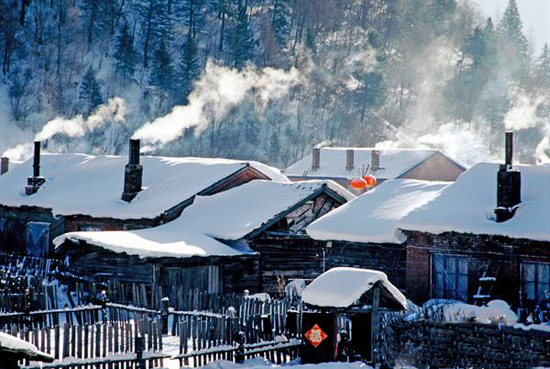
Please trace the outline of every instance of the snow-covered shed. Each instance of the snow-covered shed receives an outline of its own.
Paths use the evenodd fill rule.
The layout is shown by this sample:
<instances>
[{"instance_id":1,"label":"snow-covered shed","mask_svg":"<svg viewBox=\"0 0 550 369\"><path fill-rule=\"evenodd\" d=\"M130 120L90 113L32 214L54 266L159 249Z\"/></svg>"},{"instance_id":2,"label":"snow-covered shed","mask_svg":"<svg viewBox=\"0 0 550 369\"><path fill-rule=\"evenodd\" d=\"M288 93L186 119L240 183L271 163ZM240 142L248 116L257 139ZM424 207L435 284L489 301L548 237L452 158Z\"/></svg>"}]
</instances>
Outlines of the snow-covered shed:
<instances>
[{"instance_id":1,"label":"snow-covered shed","mask_svg":"<svg viewBox=\"0 0 550 369\"><path fill-rule=\"evenodd\" d=\"M373 287L380 286L380 307L398 310L403 310L407 309L407 302L406 298L388 279L384 273L376 270L346 267L337 267L329 270L318 277L310 284L305 288L302 294L302 301L306 304L314 307L323 308L348 309L354 307L359 307L372 304L372 297Z\"/></svg>"},{"instance_id":2,"label":"snow-covered shed","mask_svg":"<svg viewBox=\"0 0 550 369\"><path fill-rule=\"evenodd\" d=\"M386 181L372 190L362 195L320 218L307 227L307 232L309 236L316 240L327 242L326 261L327 267L348 266L380 270L387 274L392 282L400 288L405 289L406 253L406 238L398 227L398 222L415 209L420 207L437 197L442 189L449 185L449 182L435 182L399 179Z\"/></svg>"},{"instance_id":3,"label":"snow-covered shed","mask_svg":"<svg viewBox=\"0 0 550 369\"><path fill-rule=\"evenodd\" d=\"M296 181L307 179L331 179L346 187L349 186L349 181L355 177L362 176L367 169L376 177L379 183L391 179L411 179L433 181L454 181L466 168L441 151L434 149L385 149L363 148L325 147L323 148L314 148L311 153L289 167L284 172L291 180Z\"/></svg>"},{"instance_id":4,"label":"snow-covered shed","mask_svg":"<svg viewBox=\"0 0 550 369\"><path fill-rule=\"evenodd\" d=\"M407 293L411 299L418 302L433 298L455 298L460 300L482 302L497 298L503 299L517 307L519 294L524 291L528 298L537 301L545 298L545 291L550 290L550 165L535 166L531 165L501 165L494 163L480 163L471 168L458 178L456 182L441 191L438 197L410 213L399 222L399 227L407 238ZM500 202L519 197L520 203L509 205L510 219L498 221L495 213L503 208ZM520 181L507 181L506 173L519 173Z\"/></svg>"},{"instance_id":5,"label":"snow-covered shed","mask_svg":"<svg viewBox=\"0 0 550 369\"><path fill-rule=\"evenodd\" d=\"M120 156L96 156L80 154L42 154L37 166L32 159L14 168L0 177L0 250L30 254L41 256L48 253L50 240L68 231L137 229L151 227L176 218L187 205L191 204L195 195L210 195L247 182L254 179L269 179L281 181L289 180L277 170L261 163L235 160L199 158L139 157L141 169L137 178L140 182L140 190L131 201L123 201L121 195L126 187L127 158ZM27 181L35 185L31 194L25 193Z\"/></svg>"},{"instance_id":6,"label":"snow-covered shed","mask_svg":"<svg viewBox=\"0 0 550 369\"><path fill-rule=\"evenodd\" d=\"M209 196L197 196L194 202L175 220L152 229L129 231L95 232L77 232L64 234L54 241L62 253L69 258L70 267L77 273L92 276L106 275L128 282L152 283L156 280L167 292L172 285L182 289L201 288L213 293L241 292L245 287L253 291L266 290L277 293L277 277L283 278L314 277L322 270L322 259L318 245L305 234L305 227L318 218L349 200L355 196L335 183L328 181L309 181L297 183L256 180L220 193Z\"/></svg>"}]
</instances>

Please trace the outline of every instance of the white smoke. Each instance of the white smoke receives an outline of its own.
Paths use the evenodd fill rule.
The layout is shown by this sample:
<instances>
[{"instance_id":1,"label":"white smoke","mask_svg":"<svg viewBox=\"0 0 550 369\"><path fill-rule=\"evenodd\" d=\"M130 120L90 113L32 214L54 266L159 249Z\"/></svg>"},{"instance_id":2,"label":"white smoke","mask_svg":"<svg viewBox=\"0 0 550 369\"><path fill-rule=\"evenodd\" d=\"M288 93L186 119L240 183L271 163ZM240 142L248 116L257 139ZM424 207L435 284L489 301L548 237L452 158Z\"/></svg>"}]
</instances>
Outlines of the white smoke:
<instances>
[{"instance_id":1,"label":"white smoke","mask_svg":"<svg viewBox=\"0 0 550 369\"><path fill-rule=\"evenodd\" d=\"M402 129L397 132L396 140L390 140L377 143L374 148L381 149L411 148L426 149L438 149L461 163L469 166L481 161L492 161L496 159L490 155L482 139L480 134L471 129L468 125L456 122L451 122L441 125L436 133L423 134L419 134L412 136L403 134Z\"/></svg>"},{"instance_id":2,"label":"white smoke","mask_svg":"<svg viewBox=\"0 0 550 369\"><path fill-rule=\"evenodd\" d=\"M259 70L251 66L241 70L223 67L209 61L201 77L196 83L194 89L189 96L187 105L174 107L169 114L144 125L134 134L133 138L142 139L146 146L142 149L147 151L175 140L181 136L187 128L194 127L197 135L206 128L210 122L222 119L230 110L238 105L247 97L257 98L261 107L265 107L271 100L283 98L293 86L305 83L305 80L298 70L293 68L286 72L280 69L266 68Z\"/></svg>"},{"instance_id":3,"label":"white smoke","mask_svg":"<svg viewBox=\"0 0 550 369\"><path fill-rule=\"evenodd\" d=\"M550 137L546 136L539 143L536 148L535 153L535 157L537 164L541 165L544 164L550 164ZM547 133L550 135L550 132Z\"/></svg>"},{"instance_id":4,"label":"white smoke","mask_svg":"<svg viewBox=\"0 0 550 369\"><path fill-rule=\"evenodd\" d=\"M534 98L529 98L525 93L519 93L515 98L511 109L506 114L504 118L504 125L507 130L521 130L531 128L536 126L538 122L536 114L538 106L543 103L545 99L541 96Z\"/></svg>"},{"instance_id":5,"label":"white smoke","mask_svg":"<svg viewBox=\"0 0 550 369\"><path fill-rule=\"evenodd\" d=\"M32 156L33 148L33 143L23 143L25 144L20 144L12 148L6 150L2 155L2 157L6 157L10 159L10 161L15 162L20 162L25 161Z\"/></svg>"},{"instance_id":6,"label":"white smoke","mask_svg":"<svg viewBox=\"0 0 550 369\"><path fill-rule=\"evenodd\" d=\"M57 134L62 134L69 137L83 137L87 132L91 132L99 128L108 122L114 122L124 124L125 122L126 107L124 101L120 98L116 97L111 99L106 103L101 105L86 119L81 115L77 115L71 119L67 119L58 117L48 122L36 136L34 140L39 141L47 140Z\"/></svg>"},{"instance_id":7,"label":"white smoke","mask_svg":"<svg viewBox=\"0 0 550 369\"><path fill-rule=\"evenodd\" d=\"M124 100L117 97L109 99L107 103L100 105L86 120L81 114L69 119L58 117L48 122L35 136L35 141L42 141L47 140L58 134L62 134L71 138L82 137L87 133L95 130L110 122L125 124L125 117L127 110ZM9 158L13 161L24 161L30 158L33 152L33 143L24 143L16 146L5 151L2 155Z\"/></svg>"}]
</instances>

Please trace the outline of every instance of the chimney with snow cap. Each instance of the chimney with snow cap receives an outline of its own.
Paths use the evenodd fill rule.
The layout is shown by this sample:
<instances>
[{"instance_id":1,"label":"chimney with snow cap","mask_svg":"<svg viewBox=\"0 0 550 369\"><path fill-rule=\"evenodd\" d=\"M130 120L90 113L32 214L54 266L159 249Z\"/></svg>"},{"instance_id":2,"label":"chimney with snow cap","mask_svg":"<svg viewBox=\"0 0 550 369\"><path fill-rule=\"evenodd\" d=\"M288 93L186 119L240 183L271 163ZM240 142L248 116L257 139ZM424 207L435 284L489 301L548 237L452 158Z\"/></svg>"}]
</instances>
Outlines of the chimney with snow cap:
<instances>
[{"instance_id":1,"label":"chimney with snow cap","mask_svg":"<svg viewBox=\"0 0 550 369\"><path fill-rule=\"evenodd\" d=\"M140 139L130 139L129 144L129 161L125 168L124 188L121 199L127 202L131 202L134 198L142 189L142 179L143 167L140 163L140 158L139 154L140 150Z\"/></svg>"},{"instance_id":2,"label":"chimney with snow cap","mask_svg":"<svg viewBox=\"0 0 550 369\"><path fill-rule=\"evenodd\" d=\"M321 149L319 148L313 148L312 153L312 164L311 169L314 171L318 170L320 167L320 153Z\"/></svg>"},{"instance_id":3,"label":"chimney with snow cap","mask_svg":"<svg viewBox=\"0 0 550 369\"><path fill-rule=\"evenodd\" d=\"M40 175L40 161L41 141L35 141L34 144L33 172L33 176L27 178L27 186L25 187L25 191L26 195L30 195L35 194L38 190L45 182L45 178Z\"/></svg>"},{"instance_id":4,"label":"chimney with snow cap","mask_svg":"<svg viewBox=\"0 0 550 369\"><path fill-rule=\"evenodd\" d=\"M372 171L380 169L380 151L378 150L372 150L371 153L371 164L370 168Z\"/></svg>"},{"instance_id":5,"label":"chimney with snow cap","mask_svg":"<svg viewBox=\"0 0 550 369\"><path fill-rule=\"evenodd\" d=\"M496 219L497 222L503 222L508 220L513 217L518 205L521 203L521 174L519 171L512 169L513 159L513 132L509 131L506 132L505 147L505 164L501 165L497 174L497 208L495 209Z\"/></svg>"},{"instance_id":6,"label":"chimney with snow cap","mask_svg":"<svg viewBox=\"0 0 550 369\"><path fill-rule=\"evenodd\" d=\"M8 172L9 170L9 158L5 157L1 157L0 160L0 175L2 175Z\"/></svg>"},{"instance_id":7,"label":"chimney with snow cap","mask_svg":"<svg viewBox=\"0 0 550 369\"><path fill-rule=\"evenodd\" d=\"M353 170L354 168L354 150L352 149L347 149L346 152L346 170L349 171Z\"/></svg>"}]
</instances>

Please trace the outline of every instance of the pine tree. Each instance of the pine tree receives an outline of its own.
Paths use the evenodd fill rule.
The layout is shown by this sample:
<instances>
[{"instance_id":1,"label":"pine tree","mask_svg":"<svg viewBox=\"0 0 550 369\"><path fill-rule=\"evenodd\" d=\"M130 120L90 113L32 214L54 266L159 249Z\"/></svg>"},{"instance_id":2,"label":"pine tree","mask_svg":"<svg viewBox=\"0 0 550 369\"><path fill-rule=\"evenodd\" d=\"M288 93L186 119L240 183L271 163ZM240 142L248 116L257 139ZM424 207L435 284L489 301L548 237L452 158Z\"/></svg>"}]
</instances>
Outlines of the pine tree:
<instances>
[{"instance_id":1,"label":"pine tree","mask_svg":"<svg viewBox=\"0 0 550 369\"><path fill-rule=\"evenodd\" d=\"M539 87L545 88L550 90L550 48L548 44L549 43L545 43L540 57L538 61L535 75L536 77L536 85Z\"/></svg>"},{"instance_id":2,"label":"pine tree","mask_svg":"<svg viewBox=\"0 0 550 369\"><path fill-rule=\"evenodd\" d=\"M121 30L118 40L114 57L115 58L114 65L116 73L121 76L123 87L125 87L127 83L132 80L136 69L136 55L133 43L133 38L130 34L129 30L129 26L127 22L125 22Z\"/></svg>"},{"instance_id":3,"label":"pine tree","mask_svg":"<svg viewBox=\"0 0 550 369\"><path fill-rule=\"evenodd\" d=\"M176 100L182 104L186 104L188 97L192 90L193 84L198 77L199 76L201 67L198 55L198 51L194 40L189 33L184 46L183 52L177 64L176 69L178 85L178 88L176 92Z\"/></svg>"},{"instance_id":4,"label":"pine tree","mask_svg":"<svg viewBox=\"0 0 550 369\"><path fill-rule=\"evenodd\" d=\"M274 5L272 21L272 28L278 43L282 46L286 43L290 31L290 27L291 9L292 11L290 0L275 0Z\"/></svg>"},{"instance_id":5,"label":"pine tree","mask_svg":"<svg viewBox=\"0 0 550 369\"><path fill-rule=\"evenodd\" d=\"M498 39L499 60L501 60L503 65L514 80L519 81L525 81L528 61L528 43L522 31L522 21L515 0L509 0L507 7L497 29Z\"/></svg>"},{"instance_id":6,"label":"pine tree","mask_svg":"<svg viewBox=\"0 0 550 369\"><path fill-rule=\"evenodd\" d=\"M80 88L80 93L79 95L80 99L84 100L86 107L86 115L88 115L95 110L95 108L104 102L101 92L100 86L97 80L94 72L91 66L87 71L83 77Z\"/></svg>"},{"instance_id":7,"label":"pine tree","mask_svg":"<svg viewBox=\"0 0 550 369\"><path fill-rule=\"evenodd\" d=\"M432 1L429 7L429 15L428 19L432 24L433 30L437 33L435 34L440 34L445 31L449 29L451 18L455 13L457 6L456 0L432 0Z\"/></svg>"},{"instance_id":8,"label":"pine tree","mask_svg":"<svg viewBox=\"0 0 550 369\"><path fill-rule=\"evenodd\" d=\"M143 66L147 69L149 61L151 47L159 44L160 40L171 40L172 36L172 26L170 17L168 13L168 4L166 0L140 0L143 2L138 5L138 10L142 20L143 34L143 38L142 42L143 46Z\"/></svg>"},{"instance_id":9,"label":"pine tree","mask_svg":"<svg viewBox=\"0 0 550 369\"><path fill-rule=\"evenodd\" d=\"M166 45L165 41L161 40L159 47L155 52L152 67L149 83L164 92L168 92L172 91L174 80L173 82L174 74L172 63L172 59Z\"/></svg>"},{"instance_id":10,"label":"pine tree","mask_svg":"<svg viewBox=\"0 0 550 369\"><path fill-rule=\"evenodd\" d=\"M233 36L233 52L234 66L237 68L242 68L248 60L252 59L254 48L254 42L247 13L247 3L239 0L239 5L237 13L237 22Z\"/></svg>"},{"instance_id":11,"label":"pine tree","mask_svg":"<svg viewBox=\"0 0 550 369\"><path fill-rule=\"evenodd\" d=\"M178 16L183 18L184 22L188 27L192 38L195 38L198 33L203 30L205 22L205 0L183 0L180 4L177 10Z\"/></svg>"}]
</instances>

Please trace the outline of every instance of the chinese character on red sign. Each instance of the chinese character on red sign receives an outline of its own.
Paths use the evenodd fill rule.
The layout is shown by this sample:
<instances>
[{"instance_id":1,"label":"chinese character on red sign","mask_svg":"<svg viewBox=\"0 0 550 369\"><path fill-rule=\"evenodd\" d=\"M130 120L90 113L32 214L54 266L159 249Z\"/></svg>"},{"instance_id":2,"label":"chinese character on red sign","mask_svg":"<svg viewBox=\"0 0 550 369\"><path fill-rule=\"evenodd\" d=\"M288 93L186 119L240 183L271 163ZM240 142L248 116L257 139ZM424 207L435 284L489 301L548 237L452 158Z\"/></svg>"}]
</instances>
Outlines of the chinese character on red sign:
<instances>
[{"instance_id":1,"label":"chinese character on red sign","mask_svg":"<svg viewBox=\"0 0 550 369\"><path fill-rule=\"evenodd\" d=\"M304 334L305 336L311 344L315 347L319 346L324 340L328 337L326 333L320 328L318 324L315 324L311 329Z\"/></svg>"}]
</instances>

